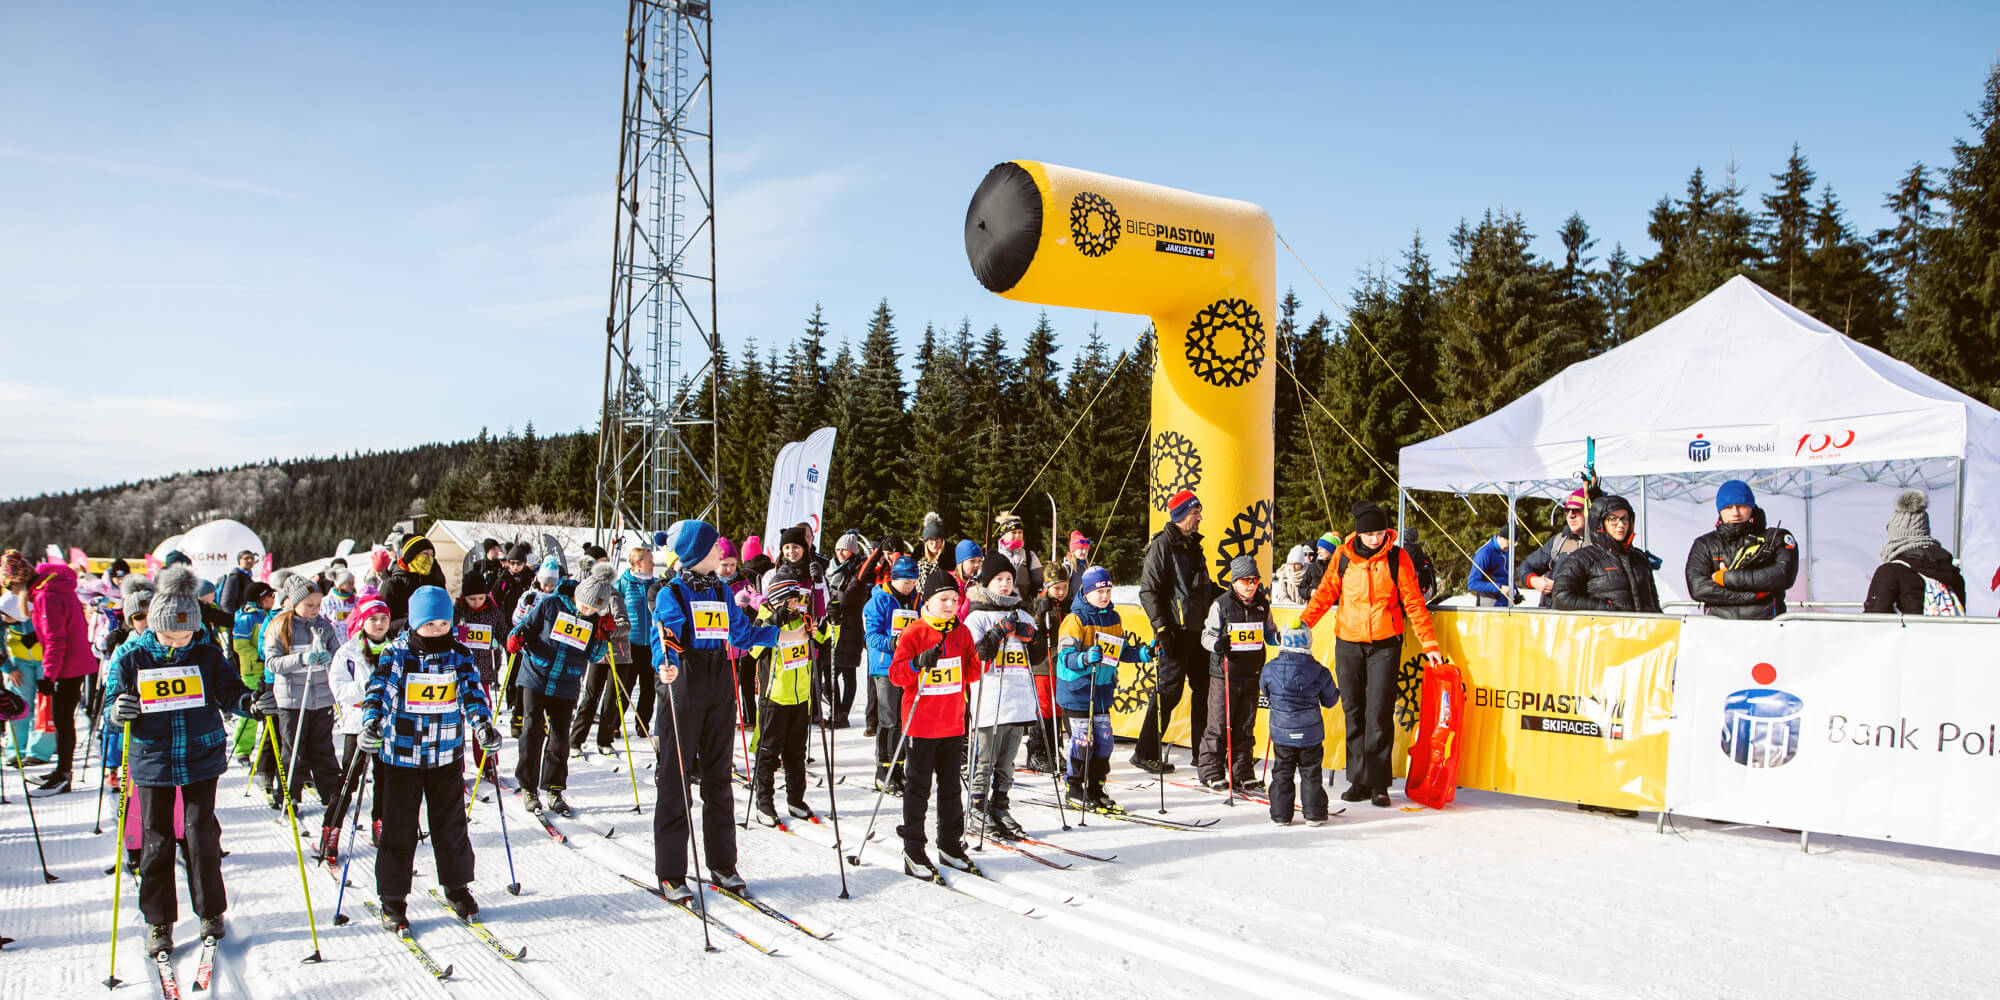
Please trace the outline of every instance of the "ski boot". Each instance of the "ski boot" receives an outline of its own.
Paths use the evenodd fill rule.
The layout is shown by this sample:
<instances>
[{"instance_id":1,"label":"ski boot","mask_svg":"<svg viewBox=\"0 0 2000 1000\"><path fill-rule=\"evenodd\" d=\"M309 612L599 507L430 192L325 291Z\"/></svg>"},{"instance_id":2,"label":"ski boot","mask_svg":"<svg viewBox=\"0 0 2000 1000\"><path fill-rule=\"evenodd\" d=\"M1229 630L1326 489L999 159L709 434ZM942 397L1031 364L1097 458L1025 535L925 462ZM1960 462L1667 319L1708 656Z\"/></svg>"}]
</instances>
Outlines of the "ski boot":
<instances>
[{"instance_id":1,"label":"ski boot","mask_svg":"<svg viewBox=\"0 0 2000 1000\"><path fill-rule=\"evenodd\" d=\"M713 869L710 873L712 883L723 890L739 895L747 895L747 882L733 869Z\"/></svg>"},{"instance_id":2,"label":"ski boot","mask_svg":"<svg viewBox=\"0 0 2000 1000\"><path fill-rule=\"evenodd\" d=\"M40 784L38 791L46 795L50 795L66 793L72 790L72 780L69 771L60 770L53 773Z\"/></svg>"},{"instance_id":3,"label":"ski boot","mask_svg":"<svg viewBox=\"0 0 2000 1000\"><path fill-rule=\"evenodd\" d=\"M563 796L561 788L550 788L549 793L548 808L561 816L568 817L573 815L573 809Z\"/></svg>"},{"instance_id":4,"label":"ski boot","mask_svg":"<svg viewBox=\"0 0 2000 1000\"><path fill-rule=\"evenodd\" d=\"M470 919L478 914L480 908L466 885L446 887L445 896L451 909L462 919Z\"/></svg>"},{"instance_id":5,"label":"ski boot","mask_svg":"<svg viewBox=\"0 0 2000 1000\"><path fill-rule=\"evenodd\" d=\"M940 860L943 864L966 873L978 876L984 874L966 854L962 843L955 850L941 845L938 852Z\"/></svg>"},{"instance_id":6,"label":"ski boot","mask_svg":"<svg viewBox=\"0 0 2000 1000\"><path fill-rule=\"evenodd\" d=\"M695 906L695 895L684 880L668 879L662 881L662 890L665 898L668 902L684 906Z\"/></svg>"},{"instance_id":7,"label":"ski boot","mask_svg":"<svg viewBox=\"0 0 2000 1000\"><path fill-rule=\"evenodd\" d=\"M383 823L380 819L371 820L370 833L370 843L371 847L379 847L381 839L383 827Z\"/></svg>"},{"instance_id":8,"label":"ski boot","mask_svg":"<svg viewBox=\"0 0 2000 1000\"><path fill-rule=\"evenodd\" d=\"M1150 774L1161 775L1173 773L1176 769L1174 765L1163 760L1147 759L1141 759L1135 755L1128 761L1135 767Z\"/></svg>"},{"instance_id":9,"label":"ski boot","mask_svg":"<svg viewBox=\"0 0 2000 1000\"><path fill-rule=\"evenodd\" d=\"M1203 786L1211 790L1222 791L1229 789L1230 783L1228 779L1220 777L1214 778L1202 779Z\"/></svg>"},{"instance_id":10,"label":"ski boot","mask_svg":"<svg viewBox=\"0 0 2000 1000\"><path fill-rule=\"evenodd\" d=\"M202 918L200 924L200 936L204 939L222 940L226 935L226 930L224 918L220 913L213 916Z\"/></svg>"},{"instance_id":11,"label":"ski boot","mask_svg":"<svg viewBox=\"0 0 2000 1000\"><path fill-rule=\"evenodd\" d=\"M1024 839L1027 835L1025 829L1011 814L1005 805L995 807L990 811L994 827L994 833L1007 839L1015 840Z\"/></svg>"},{"instance_id":12,"label":"ski boot","mask_svg":"<svg viewBox=\"0 0 2000 1000\"><path fill-rule=\"evenodd\" d=\"M523 789L521 793L524 808L531 813L540 814L544 807L538 791L530 789Z\"/></svg>"},{"instance_id":13,"label":"ski boot","mask_svg":"<svg viewBox=\"0 0 2000 1000\"><path fill-rule=\"evenodd\" d=\"M903 859L903 868L905 875L934 882L941 882L942 878L940 873L920 848L906 847Z\"/></svg>"},{"instance_id":14,"label":"ski boot","mask_svg":"<svg viewBox=\"0 0 2000 1000\"><path fill-rule=\"evenodd\" d=\"M145 948L147 955L152 956L171 953L173 949L172 932L172 924L154 924L148 926Z\"/></svg>"},{"instance_id":15,"label":"ski boot","mask_svg":"<svg viewBox=\"0 0 2000 1000\"><path fill-rule=\"evenodd\" d=\"M1067 784L1066 795L1066 803L1069 807L1079 810L1089 809L1089 797L1082 783L1077 781L1071 781Z\"/></svg>"},{"instance_id":16,"label":"ski boot","mask_svg":"<svg viewBox=\"0 0 2000 1000\"><path fill-rule=\"evenodd\" d=\"M1238 782L1238 790L1245 793L1261 795L1265 794L1267 787L1266 783L1254 778Z\"/></svg>"},{"instance_id":17,"label":"ski boot","mask_svg":"<svg viewBox=\"0 0 2000 1000\"><path fill-rule=\"evenodd\" d=\"M762 825L775 828L779 826L780 822L772 803L759 801L755 806L753 813L754 818Z\"/></svg>"},{"instance_id":18,"label":"ski boot","mask_svg":"<svg viewBox=\"0 0 2000 1000\"><path fill-rule=\"evenodd\" d=\"M809 822L815 822L817 818L813 810L803 802L788 802L787 811L792 817Z\"/></svg>"},{"instance_id":19,"label":"ski boot","mask_svg":"<svg viewBox=\"0 0 2000 1000\"><path fill-rule=\"evenodd\" d=\"M1123 813L1123 808L1105 793L1100 783L1090 789L1086 803L1093 810L1108 814Z\"/></svg>"},{"instance_id":20,"label":"ski boot","mask_svg":"<svg viewBox=\"0 0 2000 1000\"><path fill-rule=\"evenodd\" d=\"M400 931L409 927L405 897L384 897L380 902L381 919L384 926L393 931Z\"/></svg>"},{"instance_id":21,"label":"ski boot","mask_svg":"<svg viewBox=\"0 0 2000 1000\"><path fill-rule=\"evenodd\" d=\"M336 826L328 826L321 831L320 842L320 859L331 865L337 863L340 843L340 829Z\"/></svg>"}]
</instances>

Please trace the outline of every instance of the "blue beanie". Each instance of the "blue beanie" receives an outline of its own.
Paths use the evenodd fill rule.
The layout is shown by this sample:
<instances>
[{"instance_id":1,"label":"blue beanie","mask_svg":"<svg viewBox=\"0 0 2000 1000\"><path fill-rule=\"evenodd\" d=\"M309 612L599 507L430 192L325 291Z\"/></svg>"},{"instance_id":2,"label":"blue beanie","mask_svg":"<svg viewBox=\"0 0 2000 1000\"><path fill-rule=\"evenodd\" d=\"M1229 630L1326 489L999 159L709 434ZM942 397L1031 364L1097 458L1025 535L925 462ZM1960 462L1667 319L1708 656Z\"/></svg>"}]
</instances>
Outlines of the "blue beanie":
<instances>
[{"instance_id":1,"label":"blue beanie","mask_svg":"<svg viewBox=\"0 0 2000 1000\"><path fill-rule=\"evenodd\" d=\"M1281 635L1281 644L1284 649L1301 651L1311 653L1313 642L1313 632L1309 629L1301 627L1294 627L1282 630Z\"/></svg>"},{"instance_id":2,"label":"blue beanie","mask_svg":"<svg viewBox=\"0 0 2000 1000\"><path fill-rule=\"evenodd\" d=\"M917 580L920 576L918 563L912 556L906 554L897 558L891 567L890 580Z\"/></svg>"},{"instance_id":3,"label":"blue beanie","mask_svg":"<svg viewBox=\"0 0 2000 1000\"><path fill-rule=\"evenodd\" d=\"M1729 480L1720 487L1716 496L1716 503L1718 512L1727 507L1740 505L1754 507L1756 503L1753 491L1747 483L1741 480Z\"/></svg>"},{"instance_id":4,"label":"blue beanie","mask_svg":"<svg viewBox=\"0 0 2000 1000\"><path fill-rule=\"evenodd\" d=\"M1341 540L1337 533L1329 531L1318 538L1315 543L1317 549L1333 554L1337 554Z\"/></svg>"},{"instance_id":5,"label":"blue beanie","mask_svg":"<svg viewBox=\"0 0 2000 1000\"><path fill-rule=\"evenodd\" d=\"M669 530L675 536L673 540L673 551L681 564L690 569L707 557L719 538L718 530L706 522L697 520L683 520Z\"/></svg>"},{"instance_id":6,"label":"blue beanie","mask_svg":"<svg viewBox=\"0 0 2000 1000\"><path fill-rule=\"evenodd\" d=\"M983 550L978 544L970 539L963 539L956 545L954 564L963 563L970 559L983 557Z\"/></svg>"},{"instance_id":7,"label":"blue beanie","mask_svg":"<svg viewBox=\"0 0 2000 1000\"><path fill-rule=\"evenodd\" d=\"M432 585L427 585L417 589L410 597L408 623L413 630L431 622L440 621L450 622L453 617L453 602L448 593L442 588Z\"/></svg>"},{"instance_id":8,"label":"blue beanie","mask_svg":"<svg viewBox=\"0 0 2000 1000\"><path fill-rule=\"evenodd\" d=\"M1112 578L1110 572L1103 566L1093 565L1083 570L1076 590L1079 595L1087 594L1101 588L1108 588L1112 586Z\"/></svg>"}]
</instances>

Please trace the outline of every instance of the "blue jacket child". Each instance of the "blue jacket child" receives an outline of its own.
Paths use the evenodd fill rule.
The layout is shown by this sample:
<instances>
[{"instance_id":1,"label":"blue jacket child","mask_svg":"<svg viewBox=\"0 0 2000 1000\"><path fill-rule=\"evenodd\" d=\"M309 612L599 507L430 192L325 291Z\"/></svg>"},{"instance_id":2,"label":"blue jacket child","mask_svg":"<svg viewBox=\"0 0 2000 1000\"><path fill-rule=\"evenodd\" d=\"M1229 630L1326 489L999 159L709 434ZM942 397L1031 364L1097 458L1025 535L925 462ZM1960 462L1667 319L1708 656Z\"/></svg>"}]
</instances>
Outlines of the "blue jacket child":
<instances>
[{"instance_id":1,"label":"blue jacket child","mask_svg":"<svg viewBox=\"0 0 2000 1000\"><path fill-rule=\"evenodd\" d=\"M1321 709L1332 709L1339 702L1339 692L1332 673L1311 654L1312 632L1305 629L1288 629L1281 635L1282 651L1265 664L1260 680L1260 691L1268 698L1270 739L1273 745L1295 747L1320 746L1325 740L1324 722Z\"/></svg>"}]
</instances>

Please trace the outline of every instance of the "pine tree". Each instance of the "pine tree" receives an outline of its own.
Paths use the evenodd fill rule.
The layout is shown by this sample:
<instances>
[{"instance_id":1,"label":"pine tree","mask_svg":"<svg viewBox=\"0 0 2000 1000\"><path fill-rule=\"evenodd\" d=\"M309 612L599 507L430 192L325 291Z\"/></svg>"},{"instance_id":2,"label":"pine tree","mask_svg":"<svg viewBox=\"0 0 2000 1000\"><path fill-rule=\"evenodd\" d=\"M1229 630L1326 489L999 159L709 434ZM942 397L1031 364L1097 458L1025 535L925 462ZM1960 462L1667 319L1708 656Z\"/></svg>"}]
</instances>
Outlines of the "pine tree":
<instances>
[{"instance_id":1,"label":"pine tree","mask_svg":"<svg viewBox=\"0 0 2000 1000\"><path fill-rule=\"evenodd\" d=\"M1059 343L1045 311L1025 338L1020 362L1016 368L1015 397L1008 423L1009 439L1007 455L1013 467L1012 477L997 504L1013 503L1018 496L1022 507L1033 508L1041 493L1052 490L1053 482L1048 472L1043 472L1039 480L1031 483L1026 477L1033 476L1059 441L1072 417L1065 419L1062 387L1058 376L1061 367L1055 358ZM1025 521L1025 545L1031 550L1047 550L1048 536L1042 521L1025 510L1015 510Z\"/></svg>"},{"instance_id":2,"label":"pine tree","mask_svg":"<svg viewBox=\"0 0 2000 1000\"><path fill-rule=\"evenodd\" d=\"M1953 142L1953 164L1945 170L1943 196L1949 223L1930 231L1914 281L1905 330L1896 343L1898 356L1992 405L2000 405L2000 63L1991 68L1979 106L1968 118L1975 137Z\"/></svg>"},{"instance_id":3,"label":"pine tree","mask_svg":"<svg viewBox=\"0 0 2000 1000\"><path fill-rule=\"evenodd\" d=\"M1460 266L1444 294L1439 374L1442 396L1441 417L1455 427L1472 421L1517 398L1585 354L1586 345L1558 321L1556 280L1549 267L1529 250L1532 238L1520 216L1488 212L1479 225L1468 230L1462 223L1451 239Z\"/></svg>"},{"instance_id":4,"label":"pine tree","mask_svg":"<svg viewBox=\"0 0 2000 1000\"><path fill-rule=\"evenodd\" d=\"M1810 194L1817 180L1795 142L1784 172L1772 175L1777 188L1761 200L1765 210L1759 226L1762 233L1764 266L1758 272L1757 279L1763 286L1796 304L1803 285L1811 280L1808 242L1814 222Z\"/></svg>"},{"instance_id":5,"label":"pine tree","mask_svg":"<svg viewBox=\"0 0 2000 1000\"><path fill-rule=\"evenodd\" d=\"M719 465L723 470L725 523L717 525L727 534L738 539L763 532L775 451L773 447L774 391L764 360L760 358L757 344L753 338L744 345L742 363L728 393L723 428L723 455Z\"/></svg>"},{"instance_id":6,"label":"pine tree","mask_svg":"<svg viewBox=\"0 0 2000 1000\"><path fill-rule=\"evenodd\" d=\"M861 350L861 358L848 395L850 431L849 446L837 449L836 476L829 489L841 491L848 524L867 529L894 529L895 500L908 483L911 445L902 372L898 364L893 312L884 298L871 317ZM915 525L902 530L915 531Z\"/></svg>"},{"instance_id":7,"label":"pine tree","mask_svg":"<svg viewBox=\"0 0 2000 1000\"><path fill-rule=\"evenodd\" d=\"M1633 265L1621 244L1617 243L1597 281L1598 295L1605 311L1605 339L1600 345L1600 350L1611 348L1623 343L1636 332L1630 327L1632 302L1631 280Z\"/></svg>"},{"instance_id":8,"label":"pine tree","mask_svg":"<svg viewBox=\"0 0 2000 1000\"><path fill-rule=\"evenodd\" d=\"M1896 221L1894 226L1878 230L1873 239L1873 247L1888 279L1893 283L1899 302L1899 313L1906 310L1912 298L1915 275L1924 262L1923 247L1936 220L1933 206L1938 194L1930 185L1926 167L1920 162L1913 165L1896 190L1886 196L1882 205L1894 214Z\"/></svg>"},{"instance_id":9,"label":"pine tree","mask_svg":"<svg viewBox=\"0 0 2000 1000\"><path fill-rule=\"evenodd\" d=\"M909 418L911 433L909 474L891 503L895 513L887 527L903 526L901 530L916 530L927 511L937 511L948 527L963 524L961 508L967 480L963 424L967 417L962 370L954 357L938 347L934 326L926 324L917 360L917 374Z\"/></svg>"}]
</instances>

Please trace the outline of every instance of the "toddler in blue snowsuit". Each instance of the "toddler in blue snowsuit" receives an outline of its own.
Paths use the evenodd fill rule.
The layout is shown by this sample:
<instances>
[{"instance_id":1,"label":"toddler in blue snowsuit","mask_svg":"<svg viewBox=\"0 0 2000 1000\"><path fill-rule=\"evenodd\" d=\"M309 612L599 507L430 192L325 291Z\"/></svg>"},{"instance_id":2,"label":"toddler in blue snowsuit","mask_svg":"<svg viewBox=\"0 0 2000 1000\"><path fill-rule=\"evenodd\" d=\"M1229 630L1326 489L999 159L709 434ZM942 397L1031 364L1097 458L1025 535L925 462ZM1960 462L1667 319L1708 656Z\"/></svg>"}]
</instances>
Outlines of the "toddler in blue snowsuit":
<instances>
[{"instance_id":1,"label":"toddler in blue snowsuit","mask_svg":"<svg viewBox=\"0 0 2000 1000\"><path fill-rule=\"evenodd\" d=\"M1312 656L1313 635L1310 629L1292 628L1281 633L1282 652L1264 666L1259 685L1269 704L1269 737L1273 750L1272 775L1269 788L1270 812L1273 822L1283 826L1292 823L1295 787L1302 787L1302 811L1308 824L1317 826L1327 819L1328 802L1320 773L1325 735L1322 709L1334 708L1340 696L1332 674Z\"/></svg>"}]
</instances>

